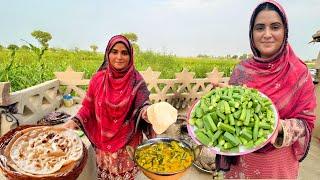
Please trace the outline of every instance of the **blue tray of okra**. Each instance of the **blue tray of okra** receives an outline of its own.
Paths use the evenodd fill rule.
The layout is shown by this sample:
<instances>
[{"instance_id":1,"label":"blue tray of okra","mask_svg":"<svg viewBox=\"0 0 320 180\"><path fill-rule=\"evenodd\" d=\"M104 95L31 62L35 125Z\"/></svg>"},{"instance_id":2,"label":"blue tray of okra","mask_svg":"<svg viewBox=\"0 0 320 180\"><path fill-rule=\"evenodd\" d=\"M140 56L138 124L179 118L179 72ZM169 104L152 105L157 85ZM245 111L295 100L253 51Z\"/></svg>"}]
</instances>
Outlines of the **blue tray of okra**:
<instances>
[{"instance_id":1,"label":"blue tray of okra","mask_svg":"<svg viewBox=\"0 0 320 180\"><path fill-rule=\"evenodd\" d=\"M270 99L264 94L255 89L239 86L230 86L232 87L216 88L203 96L192 105L188 113L188 125L187 123L188 132L191 137L197 144L207 146L216 154L231 156L242 155L256 151L266 145L269 141L277 128L279 120L278 115L278 111Z\"/></svg>"}]
</instances>

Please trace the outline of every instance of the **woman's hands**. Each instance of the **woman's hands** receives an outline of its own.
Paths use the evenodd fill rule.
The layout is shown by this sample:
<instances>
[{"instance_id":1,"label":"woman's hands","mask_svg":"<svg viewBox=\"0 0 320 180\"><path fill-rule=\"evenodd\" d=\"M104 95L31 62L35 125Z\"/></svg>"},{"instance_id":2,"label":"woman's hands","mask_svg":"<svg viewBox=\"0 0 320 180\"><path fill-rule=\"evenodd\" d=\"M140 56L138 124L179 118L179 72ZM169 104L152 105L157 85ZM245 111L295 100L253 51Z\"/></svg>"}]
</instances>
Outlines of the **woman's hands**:
<instances>
[{"instance_id":1,"label":"woman's hands","mask_svg":"<svg viewBox=\"0 0 320 180\"><path fill-rule=\"evenodd\" d=\"M282 137L281 139L283 132L283 128L281 122L283 120L279 119L279 122L274 134L271 138L270 143L276 146L279 146L279 143L281 146L283 139Z\"/></svg>"},{"instance_id":2,"label":"woman's hands","mask_svg":"<svg viewBox=\"0 0 320 180\"><path fill-rule=\"evenodd\" d=\"M68 120L68 121L61 125L61 127L71 129L77 130L80 129L78 125L71 119Z\"/></svg>"},{"instance_id":3,"label":"woman's hands","mask_svg":"<svg viewBox=\"0 0 320 180\"><path fill-rule=\"evenodd\" d=\"M147 108L150 106L145 106L141 111L141 118L145 120L146 122L151 123L148 121Z\"/></svg>"}]
</instances>

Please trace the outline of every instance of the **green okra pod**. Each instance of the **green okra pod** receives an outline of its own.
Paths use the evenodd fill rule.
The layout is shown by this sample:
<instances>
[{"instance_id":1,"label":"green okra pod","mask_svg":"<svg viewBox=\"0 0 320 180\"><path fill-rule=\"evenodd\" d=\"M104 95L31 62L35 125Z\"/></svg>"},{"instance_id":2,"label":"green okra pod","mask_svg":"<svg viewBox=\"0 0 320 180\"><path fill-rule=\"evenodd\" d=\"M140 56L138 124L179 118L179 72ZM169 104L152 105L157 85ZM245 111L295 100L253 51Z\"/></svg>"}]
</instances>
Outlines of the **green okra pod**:
<instances>
[{"instance_id":1,"label":"green okra pod","mask_svg":"<svg viewBox=\"0 0 320 180\"><path fill-rule=\"evenodd\" d=\"M209 137L203 133L199 131L197 133L196 131L196 136L199 141L203 144L208 146L210 142L211 142Z\"/></svg>"},{"instance_id":2,"label":"green okra pod","mask_svg":"<svg viewBox=\"0 0 320 180\"><path fill-rule=\"evenodd\" d=\"M249 141L250 140L252 139L252 134L250 132L242 130L240 133L240 136L244 138Z\"/></svg>"},{"instance_id":3,"label":"green okra pod","mask_svg":"<svg viewBox=\"0 0 320 180\"><path fill-rule=\"evenodd\" d=\"M229 132L225 132L223 136L225 140L232 144L234 146L236 146L240 144L240 143L237 138L230 133Z\"/></svg>"},{"instance_id":4,"label":"green okra pod","mask_svg":"<svg viewBox=\"0 0 320 180\"><path fill-rule=\"evenodd\" d=\"M258 146L259 145L266 141L266 138L265 137L260 137L256 142L255 140L254 145Z\"/></svg>"},{"instance_id":5,"label":"green okra pod","mask_svg":"<svg viewBox=\"0 0 320 180\"><path fill-rule=\"evenodd\" d=\"M198 105L195 110L195 114L197 118L201 118L203 115L203 111Z\"/></svg>"},{"instance_id":6,"label":"green okra pod","mask_svg":"<svg viewBox=\"0 0 320 180\"><path fill-rule=\"evenodd\" d=\"M240 118L238 118L242 121L244 121L246 117L246 110L244 107L241 112Z\"/></svg>"},{"instance_id":7,"label":"green okra pod","mask_svg":"<svg viewBox=\"0 0 320 180\"><path fill-rule=\"evenodd\" d=\"M260 122L259 121L255 121L253 132L253 140L256 141L258 137L259 126Z\"/></svg>"},{"instance_id":8,"label":"green okra pod","mask_svg":"<svg viewBox=\"0 0 320 180\"><path fill-rule=\"evenodd\" d=\"M217 127L214 122L209 113L206 117L206 121L207 121L212 132L215 132L217 129Z\"/></svg>"},{"instance_id":9,"label":"green okra pod","mask_svg":"<svg viewBox=\"0 0 320 180\"><path fill-rule=\"evenodd\" d=\"M235 121L233 115L231 114L229 114L228 117L230 125L233 125L231 126L235 125Z\"/></svg>"},{"instance_id":10,"label":"green okra pod","mask_svg":"<svg viewBox=\"0 0 320 180\"><path fill-rule=\"evenodd\" d=\"M224 109L226 114L230 114L231 112L230 107L227 101L223 101L224 105Z\"/></svg>"},{"instance_id":11,"label":"green okra pod","mask_svg":"<svg viewBox=\"0 0 320 180\"><path fill-rule=\"evenodd\" d=\"M218 130L214 133L214 135L211 140L214 141L215 141L220 137L223 132L224 131Z\"/></svg>"},{"instance_id":12,"label":"green okra pod","mask_svg":"<svg viewBox=\"0 0 320 180\"><path fill-rule=\"evenodd\" d=\"M202 129L200 128L204 128L203 120L202 119L198 119L195 121L195 126L196 124L197 128Z\"/></svg>"},{"instance_id":13,"label":"green okra pod","mask_svg":"<svg viewBox=\"0 0 320 180\"><path fill-rule=\"evenodd\" d=\"M251 115L250 111L251 113L250 109L247 109L246 112L246 117L243 123L244 125L248 126L250 122L250 115Z\"/></svg>"},{"instance_id":14,"label":"green okra pod","mask_svg":"<svg viewBox=\"0 0 320 180\"><path fill-rule=\"evenodd\" d=\"M234 127L224 123L220 122L219 122L217 126L218 126L218 129L226 131L230 133L235 133L235 128Z\"/></svg>"}]
</instances>

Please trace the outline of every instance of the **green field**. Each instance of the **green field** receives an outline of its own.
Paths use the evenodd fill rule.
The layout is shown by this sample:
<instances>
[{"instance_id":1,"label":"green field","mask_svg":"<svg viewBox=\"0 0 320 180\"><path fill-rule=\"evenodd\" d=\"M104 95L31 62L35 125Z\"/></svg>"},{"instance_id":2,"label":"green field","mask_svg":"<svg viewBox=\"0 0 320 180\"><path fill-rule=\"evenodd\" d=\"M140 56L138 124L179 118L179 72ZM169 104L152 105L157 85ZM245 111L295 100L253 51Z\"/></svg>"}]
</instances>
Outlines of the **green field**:
<instances>
[{"instance_id":1,"label":"green field","mask_svg":"<svg viewBox=\"0 0 320 180\"><path fill-rule=\"evenodd\" d=\"M58 50L54 51L50 50L45 52L42 58L38 61L38 56L33 51L21 50L16 51L15 56L11 55L11 51L7 49L2 49L0 52L0 81L10 81L11 83L12 91L20 90L54 78L53 72L58 71L64 71L69 65L76 71L80 71L85 72L85 78L90 78L101 64L103 60L103 53L95 53L87 51L76 51ZM150 66L153 70L162 72L160 78L174 78L176 73L182 71L184 67L190 71L195 72L195 76L199 78L206 77L206 73L211 71L215 67L220 71L224 72L224 76L229 76L233 68L240 60L228 59L198 58L175 57L177 56L159 54L152 52L141 52L135 56L135 65L137 70L141 71L145 70Z\"/></svg>"}]
</instances>

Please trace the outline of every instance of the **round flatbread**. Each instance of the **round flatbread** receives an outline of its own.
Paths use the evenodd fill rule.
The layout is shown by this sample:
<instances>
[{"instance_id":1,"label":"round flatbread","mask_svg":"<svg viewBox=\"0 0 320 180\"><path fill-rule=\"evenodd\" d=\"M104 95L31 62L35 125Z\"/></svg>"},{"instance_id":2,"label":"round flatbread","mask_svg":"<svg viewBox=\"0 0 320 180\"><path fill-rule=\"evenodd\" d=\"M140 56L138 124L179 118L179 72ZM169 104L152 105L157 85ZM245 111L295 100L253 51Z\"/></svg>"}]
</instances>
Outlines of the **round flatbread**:
<instances>
[{"instance_id":1,"label":"round flatbread","mask_svg":"<svg viewBox=\"0 0 320 180\"><path fill-rule=\"evenodd\" d=\"M173 106L166 102L158 102L160 103L156 103L148 107L147 112L148 119L151 124L152 124L154 131L158 134L160 134L167 130L169 126L176 122L178 113L177 108L176 110Z\"/></svg>"},{"instance_id":2,"label":"round flatbread","mask_svg":"<svg viewBox=\"0 0 320 180\"><path fill-rule=\"evenodd\" d=\"M82 158L83 148L82 142L75 132L71 130L63 128L51 127L38 127L34 128L29 128L22 131L17 134L18 138L13 138L14 142L9 142L12 143L9 150L10 158L19 169L25 172L33 174L50 174L55 172L61 169L61 167L66 165L72 162L77 161Z\"/></svg>"}]
</instances>

